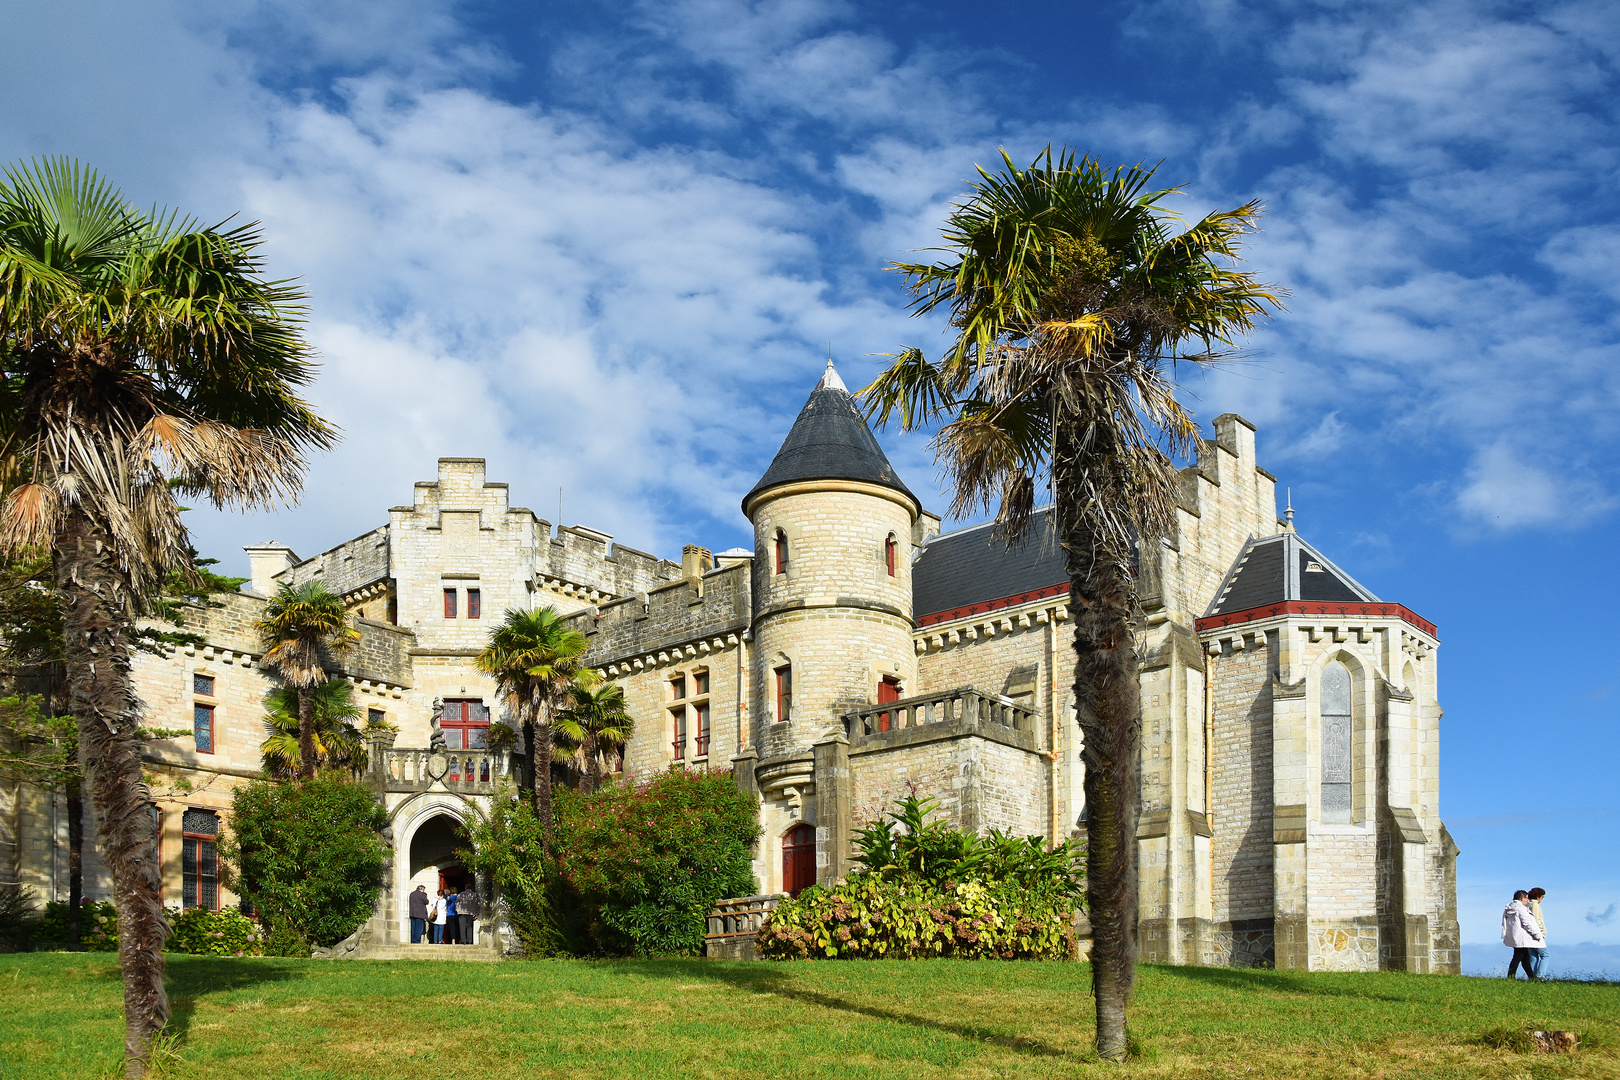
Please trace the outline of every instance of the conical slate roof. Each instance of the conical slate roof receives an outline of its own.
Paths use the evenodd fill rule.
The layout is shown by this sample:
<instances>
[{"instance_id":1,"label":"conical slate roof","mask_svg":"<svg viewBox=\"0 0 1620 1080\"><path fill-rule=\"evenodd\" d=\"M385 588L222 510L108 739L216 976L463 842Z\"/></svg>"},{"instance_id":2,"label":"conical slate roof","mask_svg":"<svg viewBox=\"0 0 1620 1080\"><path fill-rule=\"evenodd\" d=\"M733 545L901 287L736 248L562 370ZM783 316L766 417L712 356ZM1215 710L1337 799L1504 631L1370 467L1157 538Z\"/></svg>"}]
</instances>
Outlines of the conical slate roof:
<instances>
[{"instance_id":1,"label":"conical slate roof","mask_svg":"<svg viewBox=\"0 0 1620 1080\"><path fill-rule=\"evenodd\" d=\"M829 359L828 368L810 396L767 471L743 500L744 512L758 495L778 485L809 480L855 480L885 486L905 495L920 506L920 502L899 479Z\"/></svg>"}]
</instances>

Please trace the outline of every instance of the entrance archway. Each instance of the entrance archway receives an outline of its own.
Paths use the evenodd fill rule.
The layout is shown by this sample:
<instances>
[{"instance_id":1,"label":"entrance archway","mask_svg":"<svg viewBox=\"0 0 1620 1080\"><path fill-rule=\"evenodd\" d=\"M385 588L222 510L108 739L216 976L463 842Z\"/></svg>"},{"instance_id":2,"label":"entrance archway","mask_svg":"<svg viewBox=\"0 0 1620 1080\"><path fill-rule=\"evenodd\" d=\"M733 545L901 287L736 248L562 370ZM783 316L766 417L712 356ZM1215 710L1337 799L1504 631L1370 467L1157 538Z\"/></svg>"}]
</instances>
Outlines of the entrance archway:
<instances>
[{"instance_id":1,"label":"entrance archway","mask_svg":"<svg viewBox=\"0 0 1620 1080\"><path fill-rule=\"evenodd\" d=\"M436 902L443 903L438 892L454 889L458 892L475 886L474 875L463 865L460 853L467 848L466 833L461 821L450 814L440 812L426 819L412 833L409 844L407 894L414 892L418 886L425 886L430 906ZM408 934L401 940L409 940Z\"/></svg>"}]
</instances>

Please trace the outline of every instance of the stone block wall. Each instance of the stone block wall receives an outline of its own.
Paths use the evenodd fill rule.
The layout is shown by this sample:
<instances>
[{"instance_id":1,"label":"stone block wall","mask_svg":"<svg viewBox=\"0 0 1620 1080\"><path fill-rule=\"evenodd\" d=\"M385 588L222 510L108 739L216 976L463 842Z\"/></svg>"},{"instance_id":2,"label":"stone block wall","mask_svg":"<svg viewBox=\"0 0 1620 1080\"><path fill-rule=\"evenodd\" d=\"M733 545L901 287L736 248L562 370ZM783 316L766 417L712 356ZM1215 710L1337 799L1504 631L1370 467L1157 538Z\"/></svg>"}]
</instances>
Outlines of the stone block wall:
<instances>
[{"instance_id":1,"label":"stone block wall","mask_svg":"<svg viewBox=\"0 0 1620 1080\"><path fill-rule=\"evenodd\" d=\"M1265 634L1237 641L1246 643L1243 651L1225 651L1208 659L1213 690L1214 864L1216 868L1213 892L1214 919L1221 924L1271 918L1273 909L1273 784L1271 770L1272 715L1271 704L1271 659Z\"/></svg>"},{"instance_id":2,"label":"stone block wall","mask_svg":"<svg viewBox=\"0 0 1620 1080\"><path fill-rule=\"evenodd\" d=\"M278 581L299 586L313 580L319 580L331 591L341 596L345 596L365 586L390 577L389 540L388 526L382 526L295 565L278 575Z\"/></svg>"},{"instance_id":3,"label":"stone block wall","mask_svg":"<svg viewBox=\"0 0 1620 1080\"><path fill-rule=\"evenodd\" d=\"M574 615L570 624L591 637L588 662L600 666L615 665L664 652L698 641L746 631L752 616L749 566L742 564L707 572L698 580L681 580L589 610Z\"/></svg>"}]
</instances>

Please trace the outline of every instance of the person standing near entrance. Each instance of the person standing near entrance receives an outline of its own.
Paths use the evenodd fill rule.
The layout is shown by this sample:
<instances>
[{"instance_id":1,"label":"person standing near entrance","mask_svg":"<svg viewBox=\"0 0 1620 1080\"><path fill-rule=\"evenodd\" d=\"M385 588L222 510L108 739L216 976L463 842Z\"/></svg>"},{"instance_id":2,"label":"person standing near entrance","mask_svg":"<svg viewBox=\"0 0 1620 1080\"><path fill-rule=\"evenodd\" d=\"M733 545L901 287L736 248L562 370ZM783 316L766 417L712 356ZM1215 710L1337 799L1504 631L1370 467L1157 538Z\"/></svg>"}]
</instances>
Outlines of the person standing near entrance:
<instances>
[{"instance_id":1,"label":"person standing near entrance","mask_svg":"<svg viewBox=\"0 0 1620 1080\"><path fill-rule=\"evenodd\" d=\"M437 894L437 898L433 906L431 914L432 925L431 930L431 944L442 944L447 917L444 889L440 889Z\"/></svg>"},{"instance_id":2,"label":"person standing near entrance","mask_svg":"<svg viewBox=\"0 0 1620 1080\"><path fill-rule=\"evenodd\" d=\"M1515 892L1513 899L1504 910L1502 928L1504 944L1514 950L1506 975L1510 980L1514 979L1516 969L1522 966L1529 980L1533 981L1537 979L1530 950L1544 946L1544 938L1527 905L1529 893L1522 889Z\"/></svg>"},{"instance_id":3,"label":"person standing near entrance","mask_svg":"<svg viewBox=\"0 0 1620 1080\"><path fill-rule=\"evenodd\" d=\"M409 896L409 915L411 930L411 944L421 944L429 915L429 899L424 885L419 885Z\"/></svg>"},{"instance_id":4,"label":"person standing near entrance","mask_svg":"<svg viewBox=\"0 0 1620 1080\"><path fill-rule=\"evenodd\" d=\"M452 944L459 943L460 935L460 925L457 912L458 894L457 888L453 886L448 890L445 900L447 918L444 939L444 944Z\"/></svg>"},{"instance_id":5,"label":"person standing near entrance","mask_svg":"<svg viewBox=\"0 0 1620 1080\"><path fill-rule=\"evenodd\" d=\"M1546 962L1545 927L1540 901L1545 897L1546 891L1539 887L1529 890L1527 907L1541 930L1543 940L1542 945L1531 949L1532 966L1531 970L1536 979L1542 979Z\"/></svg>"},{"instance_id":6,"label":"person standing near entrance","mask_svg":"<svg viewBox=\"0 0 1620 1080\"><path fill-rule=\"evenodd\" d=\"M480 905L475 884L459 894L457 901L457 914L460 922L459 935L463 944L476 944L475 920L480 913Z\"/></svg>"}]
</instances>

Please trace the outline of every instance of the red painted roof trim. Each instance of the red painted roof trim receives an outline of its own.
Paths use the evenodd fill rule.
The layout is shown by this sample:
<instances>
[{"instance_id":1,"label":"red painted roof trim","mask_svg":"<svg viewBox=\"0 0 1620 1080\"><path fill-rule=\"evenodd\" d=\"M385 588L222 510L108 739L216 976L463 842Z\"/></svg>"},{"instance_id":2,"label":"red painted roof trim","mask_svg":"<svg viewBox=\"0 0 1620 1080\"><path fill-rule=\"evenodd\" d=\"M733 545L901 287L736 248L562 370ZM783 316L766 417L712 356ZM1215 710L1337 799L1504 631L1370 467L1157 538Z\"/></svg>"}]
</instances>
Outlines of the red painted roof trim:
<instances>
[{"instance_id":1,"label":"red painted roof trim","mask_svg":"<svg viewBox=\"0 0 1620 1080\"><path fill-rule=\"evenodd\" d=\"M1400 604L1377 602L1343 602L1285 601L1243 611L1200 618L1195 623L1198 633L1262 619L1291 615L1377 617L1397 617L1423 631L1438 640L1437 626Z\"/></svg>"},{"instance_id":2,"label":"red painted roof trim","mask_svg":"<svg viewBox=\"0 0 1620 1080\"><path fill-rule=\"evenodd\" d=\"M1068 593L1070 584L1066 581L1059 584L1003 598L981 602L919 617L915 624L920 627L990 612Z\"/></svg>"}]
</instances>

